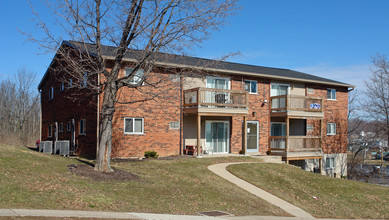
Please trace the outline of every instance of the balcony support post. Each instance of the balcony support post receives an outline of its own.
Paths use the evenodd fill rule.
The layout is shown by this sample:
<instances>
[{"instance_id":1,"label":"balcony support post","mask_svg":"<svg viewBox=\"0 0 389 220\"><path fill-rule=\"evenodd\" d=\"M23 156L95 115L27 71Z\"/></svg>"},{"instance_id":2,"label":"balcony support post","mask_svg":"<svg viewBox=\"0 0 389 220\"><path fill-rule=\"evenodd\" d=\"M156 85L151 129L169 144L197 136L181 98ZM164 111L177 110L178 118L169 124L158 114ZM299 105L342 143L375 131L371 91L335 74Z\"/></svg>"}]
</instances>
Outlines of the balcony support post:
<instances>
[{"instance_id":1,"label":"balcony support post","mask_svg":"<svg viewBox=\"0 0 389 220\"><path fill-rule=\"evenodd\" d=\"M243 121L243 149L245 156L247 153L247 116L244 116Z\"/></svg>"},{"instance_id":2,"label":"balcony support post","mask_svg":"<svg viewBox=\"0 0 389 220\"><path fill-rule=\"evenodd\" d=\"M201 140L201 115L197 115L197 156L200 156Z\"/></svg>"},{"instance_id":3,"label":"balcony support post","mask_svg":"<svg viewBox=\"0 0 389 220\"><path fill-rule=\"evenodd\" d=\"M286 120L286 130L285 145L285 152L288 152L289 150L289 145L288 147L289 143L289 123L290 125L289 121L289 117L287 115Z\"/></svg>"}]
</instances>

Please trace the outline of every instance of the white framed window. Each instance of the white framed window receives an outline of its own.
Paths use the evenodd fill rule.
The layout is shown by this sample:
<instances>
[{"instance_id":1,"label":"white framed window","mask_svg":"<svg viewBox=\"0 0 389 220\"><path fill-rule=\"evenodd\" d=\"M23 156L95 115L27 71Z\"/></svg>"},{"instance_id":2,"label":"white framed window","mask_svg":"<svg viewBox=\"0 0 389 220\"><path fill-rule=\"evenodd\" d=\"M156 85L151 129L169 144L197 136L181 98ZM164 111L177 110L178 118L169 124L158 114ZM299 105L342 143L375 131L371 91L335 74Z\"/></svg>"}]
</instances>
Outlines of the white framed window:
<instances>
[{"instance_id":1,"label":"white framed window","mask_svg":"<svg viewBox=\"0 0 389 220\"><path fill-rule=\"evenodd\" d=\"M53 126L50 124L48 127L48 137L51 138L53 133Z\"/></svg>"},{"instance_id":2,"label":"white framed window","mask_svg":"<svg viewBox=\"0 0 389 220\"><path fill-rule=\"evenodd\" d=\"M49 92L49 100L52 100L54 97L54 87L50 87Z\"/></svg>"},{"instance_id":3,"label":"white framed window","mask_svg":"<svg viewBox=\"0 0 389 220\"><path fill-rule=\"evenodd\" d=\"M307 129L306 127L307 131L308 132L313 131L313 125L311 124L307 124Z\"/></svg>"},{"instance_id":4,"label":"white framed window","mask_svg":"<svg viewBox=\"0 0 389 220\"><path fill-rule=\"evenodd\" d=\"M179 129L180 128L180 124L179 121L175 121L173 122L169 122L169 129Z\"/></svg>"},{"instance_id":5,"label":"white framed window","mask_svg":"<svg viewBox=\"0 0 389 220\"><path fill-rule=\"evenodd\" d=\"M144 70L142 69L138 69L129 80L129 83L132 84L136 85L141 83L143 79L144 75ZM126 68L125 71L125 76L127 76L131 74L134 70L134 68Z\"/></svg>"},{"instance_id":6,"label":"white framed window","mask_svg":"<svg viewBox=\"0 0 389 220\"><path fill-rule=\"evenodd\" d=\"M86 119L81 119L79 125L79 134L82 135L86 135Z\"/></svg>"},{"instance_id":7,"label":"white framed window","mask_svg":"<svg viewBox=\"0 0 389 220\"><path fill-rule=\"evenodd\" d=\"M333 157L327 157L326 160L326 169L334 169L335 167L335 158Z\"/></svg>"},{"instance_id":8,"label":"white framed window","mask_svg":"<svg viewBox=\"0 0 389 220\"><path fill-rule=\"evenodd\" d=\"M124 134L144 134L144 119L142 118L137 118L127 117L125 118L124 119Z\"/></svg>"},{"instance_id":9,"label":"white framed window","mask_svg":"<svg viewBox=\"0 0 389 220\"><path fill-rule=\"evenodd\" d=\"M207 76L206 79L206 86L207 88L222 89L229 90L231 86L230 79L231 78L219 77Z\"/></svg>"},{"instance_id":10,"label":"white framed window","mask_svg":"<svg viewBox=\"0 0 389 220\"><path fill-rule=\"evenodd\" d=\"M63 82L61 82L60 87L60 91L64 91L65 85L65 83Z\"/></svg>"},{"instance_id":11,"label":"white framed window","mask_svg":"<svg viewBox=\"0 0 389 220\"><path fill-rule=\"evenodd\" d=\"M63 133L63 123L59 123L58 126L59 133Z\"/></svg>"},{"instance_id":12,"label":"white framed window","mask_svg":"<svg viewBox=\"0 0 389 220\"><path fill-rule=\"evenodd\" d=\"M70 132L71 130L71 121L68 121L67 124L67 131Z\"/></svg>"},{"instance_id":13,"label":"white framed window","mask_svg":"<svg viewBox=\"0 0 389 220\"><path fill-rule=\"evenodd\" d=\"M312 88L307 88L307 94L314 94L314 89Z\"/></svg>"},{"instance_id":14,"label":"white framed window","mask_svg":"<svg viewBox=\"0 0 389 220\"><path fill-rule=\"evenodd\" d=\"M68 88L72 88L73 86L73 81L71 77L68 82Z\"/></svg>"},{"instance_id":15,"label":"white framed window","mask_svg":"<svg viewBox=\"0 0 389 220\"><path fill-rule=\"evenodd\" d=\"M271 87L270 96L278 96L287 95L291 92L289 91L290 85L288 84L272 83L271 82Z\"/></svg>"},{"instance_id":16,"label":"white framed window","mask_svg":"<svg viewBox=\"0 0 389 220\"><path fill-rule=\"evenodd\" d=\"M336 123L327 123L327 135L336 135Z\"/></svg>"},{"instance_id":17,"label":"white framed window","mask_svg":"<svg viewBox=\"0 0 389 220\"><path fill-rule=\"evenodd\" d=\"M336 100L336 89L327 89L327 100Z\"/></svg>"},{"instance_id":18,"label":"white framed window","mask_svg":"<svg viewBox=\"0 0 389 220\"><path fill-rule=\"evenodd\" d=\"M244 83L244 90L249 92L251 94L257 94L257 81L253 80L245 80Z\"/></svg>"},{"instance_id":19,"label":"white framed window","mask_svg":"<svg viewBox=\"0 0 389 220\"><path fill-rule=\"evenodd\" d=\"M83 77L81 81L81 87L87 87L87 83L88 75L86 71L83 75Z\"/></svg>"}]
</instances>

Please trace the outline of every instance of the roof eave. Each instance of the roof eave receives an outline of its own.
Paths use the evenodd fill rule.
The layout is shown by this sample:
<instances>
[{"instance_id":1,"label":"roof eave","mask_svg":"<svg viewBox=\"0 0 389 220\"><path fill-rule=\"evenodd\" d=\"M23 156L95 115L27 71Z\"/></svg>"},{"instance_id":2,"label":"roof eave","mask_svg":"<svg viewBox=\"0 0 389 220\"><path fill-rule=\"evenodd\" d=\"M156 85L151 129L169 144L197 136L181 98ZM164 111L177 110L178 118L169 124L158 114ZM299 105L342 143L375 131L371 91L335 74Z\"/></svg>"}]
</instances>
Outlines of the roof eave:
<instances>
[{"instance_id":1,"label":"roof eave","mask_svg":"<svg viewBox=\"0 0 389 220\"><path fill-rule=\"evenodd\" d=\"M233 75L234 74L239 75L252 76L259 77L257 76L263 77L268 79L283 80L293 81L295 82L314 83L326 85L337 86L351 88L355 88L355 85L347 84L344 83L328 82L323 81L315 80L304 79L291 77L277 76L254 72L237 71L221 69L217 68L210 68L198 66L190 65L179 64L164 62L155 62L156 64L169 66L173 67L184 68L189 68L200 69L205 71L216 72ZM132 62L136 62L138 60L127 58L123 58L124 61ZM116 59L112 56L102 56L106 59L110 59L113 60Z\"/></svg>"}]
</instances>

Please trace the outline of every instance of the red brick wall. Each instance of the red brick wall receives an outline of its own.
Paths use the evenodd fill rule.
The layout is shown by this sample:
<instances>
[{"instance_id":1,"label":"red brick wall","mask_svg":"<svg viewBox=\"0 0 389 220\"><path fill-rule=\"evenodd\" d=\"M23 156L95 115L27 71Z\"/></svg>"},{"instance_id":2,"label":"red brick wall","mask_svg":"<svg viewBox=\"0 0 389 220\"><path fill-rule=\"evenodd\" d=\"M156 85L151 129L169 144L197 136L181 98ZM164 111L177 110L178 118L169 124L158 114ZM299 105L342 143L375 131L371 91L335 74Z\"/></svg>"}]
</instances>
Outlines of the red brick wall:
<instances>
[{"instance_id":1,"label":"red brick wall","mask_svg":"<svg viewBox=\"0 0 389 220\"><path fill-rule=\"evenodd\" d=\"M255 78L249 77L233 77L231 82L231 90L244 90L244 80L253 80L257 81L257 88L258 94L249 94L249 114L247 118L248 121L259 121L259 135L258 139L259 147L259 154L265 155L268 148L268 141L270 133L270 110L269 106L270 94L270 81L266 79ZM268 100L268 103L264 104L264 100ZM240 124L240 129L242 126Z\"/></svg>"},{"instance_id":2,"label":"red brick wall","mask_svg":"<svg viewBox=\"0 0 389 220\"><path fill-rule=\"evenodd\" d=\"M130 104L117 104L113 122L112 158L135 157L140 157L144 156L144 152L151 150L156 151L160 156L179 155L180 149L180 129L169 129L169 122L180 121L180 89L178 80L171 80L168 74L156 74L152 73L149 79L153 82L163 79L163 82L157 85L158 87L147 86L137 89L127 88L123 88L119 91L120 101L125 102L138 101L151 96L159 95L152 100ZM144 134L124 134L124 117L139 117L144 119Z\"/></svg>"},{"instance_id":3,"label":"red brick wall","mask_svg":"<svg viewBox=\"0 0 389 220\"><path fill-rule=\"evenodd\" d=\"M97 99L84 89L68 88L68 83L66 82L64 91L60 91L61 82L63 81L61 73L55 73L52 70L42 85L41 97L42 119L42 141L50 140L54 141L55 137L54 133L55 127L55 122L63 124L63 133L58 132L58 140L71 140L71 132L67 131L67 122L73 119L75 120L76 138L76 148L78 146L76 153L85 157L94 158L96 153L96 130L97 116L96 109ZM81 119L86 119L86 135L79 135L79 124ZM54 87L54 98L49 101L49 91L50 87ZM53 127L53 133L52 138L48 137L48 127L51 123Z\"/></svg>"},{"instance_id":4,"label":"red brick wall","mask_svg":"<svg viewBox=\"0 0 389 220\"><path fill-rule=\"evenodd\" d=\"M348 93L347 88L328 86L307 84L305 87L314 88L314 94L306 94L309 96L323 97L323 109L324 115L322 131L322 145L323 153L329 154L332 153L347 153L347 123L348 101ZM336 123L336 135L327 135L327 123ZM336 89L336 100L327 100L327 88Z\"/></svg>"}]
</instances>

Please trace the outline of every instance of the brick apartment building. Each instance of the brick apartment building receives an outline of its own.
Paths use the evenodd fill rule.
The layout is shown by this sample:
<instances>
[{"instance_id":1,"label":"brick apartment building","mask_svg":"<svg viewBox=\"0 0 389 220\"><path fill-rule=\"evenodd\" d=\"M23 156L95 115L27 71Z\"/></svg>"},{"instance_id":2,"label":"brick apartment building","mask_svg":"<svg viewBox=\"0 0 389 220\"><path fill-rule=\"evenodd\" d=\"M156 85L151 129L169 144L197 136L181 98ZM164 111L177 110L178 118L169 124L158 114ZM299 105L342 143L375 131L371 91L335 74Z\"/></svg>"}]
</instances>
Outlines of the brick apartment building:
<instances>
[{"instance_id":1,"label":"brick apartment building","mask_svg":"<svg viewBox=\"0 0 389 220\"><path fill-rule=\"evenodd\" d=\"M150 78L164 78L163 82L156 87L146 85L139 89L123 88L118 92L120 101L130 102L141 97L146 97L153 92L159 95L151 100L129 104L117 104L113 123L112 158L142 157L145 151L151 150L156 151L160 156L181 155L190 145L201 150L200 154L239 154L246 149L247 154L262 155L268 154L281 156L285 161L311 171L321 170L322 174L334 174L339 177L347 175L347 127L348 93L354 86L328 79L287 69L272 68L182 56L164 54L165 59L158 62L163 66L151 72ZM102 96L87 96L87 89L73 89L73 79L56 70L56 58L54 58L38 87L41 94L41 141L70 140L70 150L76 154L89 157L95 157L98 137L98 122ZM138 51L128 51L125 56L120 75L125 73L134 63L134 55ZM105 46L102 51L108 67L116 48ZM80 43L76 42L64 41L61 47L80 48ZM178 74L168 68L181 69L188 67L195 71ZM86 48L93 54L94 45L86 44ZM75 93L80 98L74 99Z\"/></svg>"}]
</instances>

